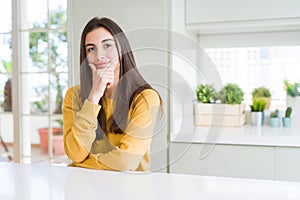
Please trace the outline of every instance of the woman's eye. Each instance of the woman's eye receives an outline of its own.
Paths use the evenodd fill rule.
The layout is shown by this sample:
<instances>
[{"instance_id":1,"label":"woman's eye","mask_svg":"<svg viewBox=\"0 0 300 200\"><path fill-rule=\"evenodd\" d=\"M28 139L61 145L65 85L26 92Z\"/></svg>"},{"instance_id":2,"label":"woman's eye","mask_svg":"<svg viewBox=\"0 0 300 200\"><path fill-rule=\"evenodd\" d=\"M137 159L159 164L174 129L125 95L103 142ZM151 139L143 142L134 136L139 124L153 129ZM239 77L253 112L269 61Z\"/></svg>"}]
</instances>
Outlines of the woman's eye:
<instances>
[{"instance_id":1,"label":"woman's eye","mask_svg":"<svg viewBox=\"0 0 300 200\"><path fill-rule=\"evenodd\" d=\"M104 44L104 48L108 48L112 47L112 44Z\"/></svg>"},{"instance_id":2,"label":"woman's eye","mask_svg":"<svg viewBox=\"0 0 300 200\"><path fill-rule=\"evenodd\" d=\"M87 50L88 52L92 52L95 51L95 48L88 48Z\"/></svg>"}]
</instances>

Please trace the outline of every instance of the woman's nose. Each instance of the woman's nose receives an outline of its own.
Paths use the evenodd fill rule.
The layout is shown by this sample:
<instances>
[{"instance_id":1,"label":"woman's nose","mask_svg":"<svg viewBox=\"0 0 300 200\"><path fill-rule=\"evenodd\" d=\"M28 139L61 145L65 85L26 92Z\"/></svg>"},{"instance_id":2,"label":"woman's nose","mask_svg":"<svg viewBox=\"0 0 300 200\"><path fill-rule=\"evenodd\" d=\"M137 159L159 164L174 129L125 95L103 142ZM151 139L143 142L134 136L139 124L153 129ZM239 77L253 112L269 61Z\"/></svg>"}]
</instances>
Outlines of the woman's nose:
<instances>
[{"instance_id":1,"label":"woman's nose","mask_svg":"<svg viewBox=\"0 0 300 200\"><path fill-rule=\"evenodd\" d=\"M104 52L100 50L98 50L97 53L97 60L104 60L104 56L105 58L104 53Z\"/></svg>"}]
</instances>

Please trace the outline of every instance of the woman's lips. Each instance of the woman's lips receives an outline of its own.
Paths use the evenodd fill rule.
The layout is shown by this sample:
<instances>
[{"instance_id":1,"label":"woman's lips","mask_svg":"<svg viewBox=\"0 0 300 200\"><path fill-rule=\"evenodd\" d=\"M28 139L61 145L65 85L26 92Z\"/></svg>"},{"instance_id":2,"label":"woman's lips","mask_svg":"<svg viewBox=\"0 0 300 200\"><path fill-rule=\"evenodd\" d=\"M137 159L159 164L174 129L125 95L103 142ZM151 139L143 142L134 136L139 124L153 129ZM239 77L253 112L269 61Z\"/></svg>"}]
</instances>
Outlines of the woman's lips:
<instances>
[{"instance_id":1,"label":"woman's lips","mask_svg":"<svg viewBox=\"0 0 300 200\"><path fill-rule=\"evenodd\" d=\"M97 69L109 67L110 66L110 62L105 62L107 63L102 63L96 64L96 67Z\"/></svg>"}]
</instances>

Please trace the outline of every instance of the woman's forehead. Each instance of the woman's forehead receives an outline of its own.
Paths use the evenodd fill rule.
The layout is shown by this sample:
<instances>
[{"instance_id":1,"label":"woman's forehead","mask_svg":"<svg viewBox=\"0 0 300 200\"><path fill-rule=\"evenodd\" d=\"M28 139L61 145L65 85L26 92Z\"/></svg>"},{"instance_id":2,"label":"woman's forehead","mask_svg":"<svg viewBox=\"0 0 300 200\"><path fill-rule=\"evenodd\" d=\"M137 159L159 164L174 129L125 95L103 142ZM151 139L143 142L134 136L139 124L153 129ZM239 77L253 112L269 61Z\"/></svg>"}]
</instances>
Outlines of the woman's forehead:
<instances>
[{"instance_id":1,"label":"woman's forehead","mask_svg":"<svg viewBox=\"0 0 300 200\"><path fill-rule=\"evenodd\" d=\"M92 43L98 43L108 39L114 39L111 33L106 29L102 27L98 27L100 28L97 28L93 30L86 35L85 44Z\"/></svg>"}]
</instances>

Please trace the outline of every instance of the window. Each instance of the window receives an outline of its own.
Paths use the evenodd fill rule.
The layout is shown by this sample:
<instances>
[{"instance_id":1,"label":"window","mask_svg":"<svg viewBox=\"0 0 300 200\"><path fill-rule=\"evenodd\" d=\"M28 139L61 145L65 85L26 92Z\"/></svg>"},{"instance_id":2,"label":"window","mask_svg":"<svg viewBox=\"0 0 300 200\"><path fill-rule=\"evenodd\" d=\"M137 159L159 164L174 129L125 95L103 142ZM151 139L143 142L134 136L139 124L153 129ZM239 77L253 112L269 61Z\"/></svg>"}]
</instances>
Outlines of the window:
<instances>
[{"instance_id":1,"label":"window","mask_svg":"<svg viewBox=\"0 0 300 200\"><path fill-rule=\"evenodd\" d=\"M10 77L11 79L12 61L12 51L11 47L12 33L12 23L11 2L9 1L4 1L0 8L0 19L1 17L0 26L0 103L2 106L1 105L0 109L5 110L3 105L4 101L4 90L6 82Z\"/></svg>"},{"instance_id":2,"label":"window","mask_svg":"<svg viewBox=\"0 0 300 200\"><path fill-rule=\"evenodd\" d=\"M11 1L4 1L0 9L1 22L0 23L0 83L0 102L2 106L6 99L6 93L4 96L4 88L7 80L11 78L13 80L20 79L19 95L15 94L12 98L19 99L21 109L21 113L15 113L18 117L16 124L20 126L21 133L17 133L23 138L17 140L22 141L22 145L15 144L21 146L20 152L14 152L22 155L19 161L26 162L45 162L61 160L66 162L66 156L52 151L55 146L56 136L52 136L51 132L57 132L51 127L58 127L62 117L61 110L62 98L67 88L68 74L67 19L67 0L29 0L25 1L15 1L13 5ZM41 128L45 128L50 131L49 136L49 152L40 148L40 140L38 130ZM11 112L2 112L6 110L2 107L0 114L0 122L13 127L13 118ZM14 128L11 128L5 132L4 137L8 143L13 143ZM20 48L13 49L11 37L20 38L19 43ZM12 22L13 16L20 20L20 27ZM18 70L11 72L13 63L19 63ZM12 59L12 51L21 56ZM17 13L17 6L21 7L21 12ZM9 120L5 118L6 114L10 116Z\"/></svg>"},{"instance_id":3,"label":"window","mask_svg":"<svg viewBox=\"0 0 300 200\"><path fill-rule=\"evenodd\" d=\"M2 1L0 9L0 19L1 17L0 24L0 136L4 143L4 145L0 144L0 160L8 161L9 159L8 155L13 156L11 152L7 153L4 146L8 146L7 142L8 143L13 142L13 134L6 134L9 133L13 133L13 120L11 112L12 111L11 98L11 88L12 66L12 22L11 1Z\"/></svg>"},{"instance_id":4,"label":"window","mask_svg":"<svg viewBox=\"0 0 300 200\"><path fill-rule=\"evenodd\" d=\"M38 162L52 158L57 155L62 156L56 148L56 141L61 148L62 146L62 134L58 137L54 137L51 133L55 134L55 129L51 128L60 126L56 121L61 120L61 114L62 98L64 93L67 88L68 71L67 58L68 53L67 46L67 1L51 0L29 0L21 7L26 8L21 14L21 42L22 50L20 78L21 76L21 95L23 99L22 104L22 111L21 115L23 136L23 160L26 162ZM34 145L40 145L41 149L35 151ZM46 133L46 138L41 135ZM44 138L47 139L43 145ZM48 135L50 143L48 142Z\"/></svg>"},{"instance_id":5,"label":"window","mask_svg":"<svg viewBox=\"0 0 300 200\"><path fill-rule=\"evenodd\" d=\"M270 89L272 96L272 100L271 109L284 109L285 107L286 94L284 90L284 80L286 79L292 82L300 81L299 75L300 73L300 59L299 54L300 50L300 46L265 46L263 47L248 47L226 48L206 48L205 50L208 54L215 64L224 85L227 83L237 83L242 88L245 93L244 99L246 103L251 104L252 100L251 92L257 87L264 86Z\"/></svg>"}]
</instances>

